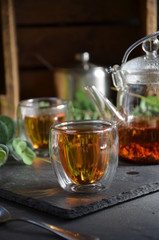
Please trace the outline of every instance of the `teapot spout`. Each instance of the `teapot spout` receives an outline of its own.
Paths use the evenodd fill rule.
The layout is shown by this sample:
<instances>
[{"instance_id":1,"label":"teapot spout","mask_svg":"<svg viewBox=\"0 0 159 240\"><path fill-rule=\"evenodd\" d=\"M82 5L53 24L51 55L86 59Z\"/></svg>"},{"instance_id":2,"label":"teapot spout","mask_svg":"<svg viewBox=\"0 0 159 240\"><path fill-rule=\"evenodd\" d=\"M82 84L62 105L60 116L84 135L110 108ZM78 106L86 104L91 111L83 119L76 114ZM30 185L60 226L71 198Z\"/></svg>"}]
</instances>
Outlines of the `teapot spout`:
<instances>
[{"instance_id":1,"label":"teapot spout","mask_svg":"<svg viewBox=\"0 0 159 240\"><path fill-rule=\"evenodd\" d=\"M121 125L125 124L126 121L125 116L120 113L117 109L111 102L108 98L106 98L94 85L92 86L86 86L85 89L88 93L91 98L95 104L103 119L104 120L108 120L106 114L105 109L105 105L111 113L115 118L115 121L117 125Z\"/></svg>"}]
</instances>

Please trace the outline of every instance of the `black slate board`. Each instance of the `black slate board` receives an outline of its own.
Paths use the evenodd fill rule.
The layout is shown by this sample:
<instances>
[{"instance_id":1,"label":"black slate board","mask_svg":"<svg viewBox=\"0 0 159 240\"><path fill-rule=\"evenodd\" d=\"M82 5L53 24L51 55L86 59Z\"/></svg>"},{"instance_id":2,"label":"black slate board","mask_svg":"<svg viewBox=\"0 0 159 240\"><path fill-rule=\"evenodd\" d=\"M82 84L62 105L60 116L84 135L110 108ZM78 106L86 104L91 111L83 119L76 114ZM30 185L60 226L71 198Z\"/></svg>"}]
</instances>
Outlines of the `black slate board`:
<instances>
[{"instance_id":1,"label":"black slate board","mask_svg":"<svg viewBox=\"0 0 159 240\"><path fill-rule=\"evenodd\" d=\"M46 163L38 160L36 160L32 166L27 166L20 164L11 158L7 164L0 168L0 197L17 202L24 205L64 218L72 219L110 207L120 203L134 199L154 192L159 191L159 165L152 165L142 166L120 162L114 179L110 187L107 191L96 194L84 194L68 193L61 189L58 184L50 163Z\"/></svg>"}]
</instances>

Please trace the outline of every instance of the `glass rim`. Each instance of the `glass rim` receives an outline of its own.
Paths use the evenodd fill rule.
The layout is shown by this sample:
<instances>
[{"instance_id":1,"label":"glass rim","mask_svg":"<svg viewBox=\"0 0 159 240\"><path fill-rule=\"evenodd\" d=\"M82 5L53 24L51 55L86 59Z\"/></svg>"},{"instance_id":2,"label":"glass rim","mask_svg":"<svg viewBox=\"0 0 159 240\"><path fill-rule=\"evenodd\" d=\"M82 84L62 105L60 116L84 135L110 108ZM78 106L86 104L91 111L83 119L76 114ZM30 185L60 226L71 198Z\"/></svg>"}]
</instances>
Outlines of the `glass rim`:
<instances>
[{"instance_id":1,"label":"glass rim","mask_svg":"<svg viewBox=\"0 0 159 240\"><path fill-rule=\"evenodd\" d=\"M55 97L40 97L38 98L33 98L21 100L18 105L21 107L28 108L56 108L61 109L66 107L70 102L70 100L62 99ZM40 102L49 102L54 104L55 102L55 105L50 104L50 105L46 106L48 105L41 106L35 104L39 103Z\"/></svg>"},{"instance_id":2,"label":"glass rim","mask_svg":"<svg viewBox=\"0 0 159 240\"><path fill-rule=\"evenodd\" d=\"M74 129L67 129L67 126L75 125L94 124L103 124L108 127L107 128L101 129L96 128L91 130L80 130L80 134L83 133L87 133L92 132L96 133L100 132L99 133L107 131L109 131L115 128L117 129L117 127L116 123L106 120L95 120L91 119L93 120L76 120L66 121L59 123L58 123L51 125L50 130L51 132L51 130L62 133L75 134L77 134L78 133L72 130ZM66 126L66 128L64 129L61 128L64 127Z\"/></svg>"}]
</instances>

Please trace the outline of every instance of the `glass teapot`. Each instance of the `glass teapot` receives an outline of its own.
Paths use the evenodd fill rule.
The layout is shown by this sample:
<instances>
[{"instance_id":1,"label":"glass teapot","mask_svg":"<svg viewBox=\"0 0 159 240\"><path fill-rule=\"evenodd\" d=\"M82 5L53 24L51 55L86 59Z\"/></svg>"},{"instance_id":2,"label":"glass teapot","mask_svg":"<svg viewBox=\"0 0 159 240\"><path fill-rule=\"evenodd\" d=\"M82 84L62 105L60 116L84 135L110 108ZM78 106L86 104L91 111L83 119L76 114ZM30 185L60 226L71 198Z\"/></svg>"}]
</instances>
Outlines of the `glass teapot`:
<instances>
[{"instance_id":1,"label":"glass teapot","mask_svg":"<svg viewBox=\"0 0 159 240\"><path fill-rule=\"evenodd\" d=\"M114 86L118 92L117 95L117 107L112 104L95 86L88 86L85 88L96 104L103 118L107 119L106 108L111 112L112 120L115 120L118 126L119 134L119 154L120 158L131 161L132 162L144 164L159 164L159 56L157 52L159 48L159 42L157 38L159 32L154 32L156 33L147 36L134 43L125 53L121 66L116 65L109 69L112 76ZM132 50L142 43L142 48L146 54L128 61L127 59Z\"/></svg>"}]
</instances>

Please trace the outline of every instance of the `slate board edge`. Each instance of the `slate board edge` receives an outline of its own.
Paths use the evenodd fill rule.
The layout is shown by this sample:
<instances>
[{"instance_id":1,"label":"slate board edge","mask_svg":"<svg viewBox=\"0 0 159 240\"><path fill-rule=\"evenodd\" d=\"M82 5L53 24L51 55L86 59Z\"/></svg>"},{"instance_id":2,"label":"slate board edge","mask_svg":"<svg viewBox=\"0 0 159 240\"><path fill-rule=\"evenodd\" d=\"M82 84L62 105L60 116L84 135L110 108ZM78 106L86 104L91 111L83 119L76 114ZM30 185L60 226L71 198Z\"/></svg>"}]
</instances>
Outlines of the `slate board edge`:
<instances>
[{"instance_id":1,"label":"slate board edge","mask_svg":"<svg viewBox=\"0 0 159 240\"><path fill-rule=\"evenodd\" d=\"M63 218L68 219L72 219L76 218L107 208L126 202L146 195L154 193L158 191L159 191L159 182L155 182L140 186L138 188L130 190L130 191L120 193L117 195L107 199L105 198L99 201L94 202L89 204L76 207L75 207L71 209L67 209L59 208L48 203L44 201L39 200L28 197L22 196L13 192L4 189L0 189L0 197L32 208Z\"/></svg>"}]
</instances>

